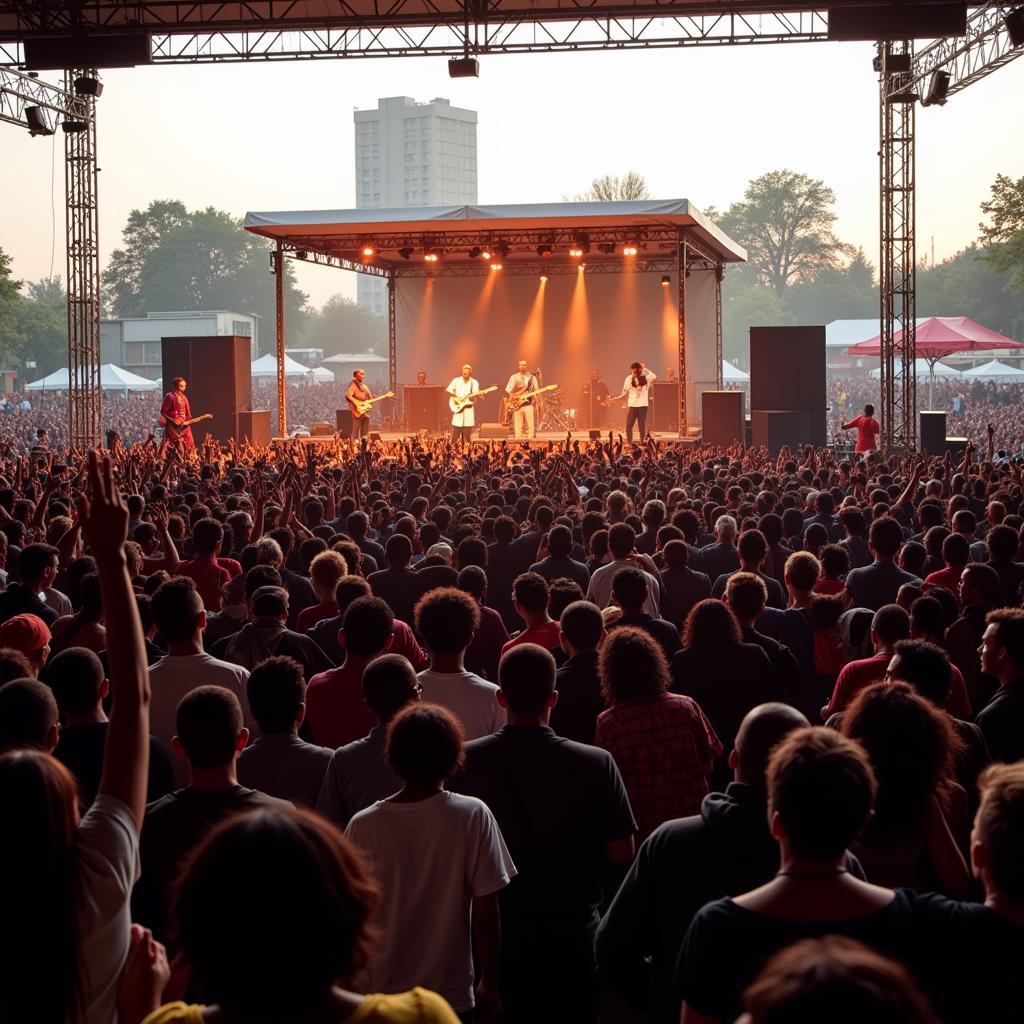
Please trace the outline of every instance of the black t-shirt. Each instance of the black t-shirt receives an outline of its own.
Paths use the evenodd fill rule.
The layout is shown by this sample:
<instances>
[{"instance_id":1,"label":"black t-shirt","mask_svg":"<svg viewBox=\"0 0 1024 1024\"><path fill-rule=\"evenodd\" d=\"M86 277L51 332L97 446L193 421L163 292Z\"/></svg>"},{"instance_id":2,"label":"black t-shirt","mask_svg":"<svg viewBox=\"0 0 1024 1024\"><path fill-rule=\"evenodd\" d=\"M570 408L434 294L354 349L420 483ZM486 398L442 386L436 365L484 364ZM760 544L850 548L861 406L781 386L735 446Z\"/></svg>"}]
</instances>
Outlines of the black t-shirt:
<instances>
[{"instance_id":1,"label":"black t-shirt","mask_svg":"<svg viewBox=\"0 0 1024 1024\"><path fill-rule=\"evenodd\" d=\"M606 706L601 690L598 668L598 651L580 652L568 660L558 669L556 676L556 687L559 696L550 718L551 728L560 736L582 743L593 744L595 735L597 718Z\"/></svg>"},{"instance_id":2,"label":"black t-shirt","mask_svg":"<svg viewBox=\"0 0 1024 1024\"><path fill-rule=\"evenodd\" d=\"M934 894L917 896L914 902L915 942L914 970L940 1016L948 1024L969 1024L1019 1019L1021 1003L1020 965L1024 960L1024 928L1016 926L983 905L956 901Z\"/></svg>"},{"instance_id":3,"label":"black t-shirt","mask_svg":"<svg viewBox=\"0 0 1024 1024\"><path fill-rule=\"evenodd\" d=\"M817 938L832 934L846 936L905 964L911 964L914 936L913 893L897 888L891 902L881 910L858 918L842 921L801 921L787 920L748 910L728 898L707 904L695 916L685 936L676 965L674 983L676 994L697 1012L721 1021L734 1021L742 1011L742 993L776 952L805 938Z\"/></svg>"},{"instance_id":4,"label":"black t-shirt","mask_svg":"<svg viewBox=\"0 0 1024 1024\"><path fill-rule=\"evenodd\" d=\"M85 725L64 727L53 754L75 777L80 786L83 810L93 803L101 780L108 723L100 722ZM147 793L147 803L157 800L174 789L175 782L173 768L169 754L159 740L150 735L150 754Z\"/></svg>"},{"instance_id":5,"label":"black t-shirt","mask_svg":"<svg viewBox=\"0 0 1024 1024\"><path fill-rule=\"evenodd\" d=\"M482 799L494 814L519 874L501 894L503 925L530 922L537 941L575 940L590 944L602 895L601 877L607 843L629 837L636 829L621 775L608 752L559 737L549 728L507 725L496 734L466 743L466 766L450 788Z\"/></svg>"}]
</instances>

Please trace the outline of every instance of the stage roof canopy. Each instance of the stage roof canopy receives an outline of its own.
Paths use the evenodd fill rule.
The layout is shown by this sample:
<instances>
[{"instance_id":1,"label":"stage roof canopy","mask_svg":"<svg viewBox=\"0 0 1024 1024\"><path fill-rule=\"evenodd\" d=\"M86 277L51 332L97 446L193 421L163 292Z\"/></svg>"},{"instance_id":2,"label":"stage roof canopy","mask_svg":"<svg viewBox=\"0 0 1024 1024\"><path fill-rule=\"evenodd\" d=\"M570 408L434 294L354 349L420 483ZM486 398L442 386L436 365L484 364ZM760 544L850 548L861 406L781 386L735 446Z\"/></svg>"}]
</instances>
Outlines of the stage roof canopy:
<instances>
[{"instance_id":1,"label":"stage roof canopy","mask_svg":"<svg viewBox=\"0 0 1024 1024\"><path fill-rule=\"evenodd\" d=\"M674 259L679 242L684 236L691 248L715 263L745 262L747 252L686 199L606 202L581 202L485 206L475 205L408 208L247 213L244 226L247 230L284 243L291 252L312 253L345 261L353 269L374 273L444 265L472 267L496 260L504 264L565 264L574 260L618 263L626 267L631 259L640 269L665 269L650 265ZM584 254L573 258L568 250L577 245ZM632 244L636 255L625 255L623 249ZM428 253L438 255L435 264L427 260Z\"/></svg>"}]
</instances>

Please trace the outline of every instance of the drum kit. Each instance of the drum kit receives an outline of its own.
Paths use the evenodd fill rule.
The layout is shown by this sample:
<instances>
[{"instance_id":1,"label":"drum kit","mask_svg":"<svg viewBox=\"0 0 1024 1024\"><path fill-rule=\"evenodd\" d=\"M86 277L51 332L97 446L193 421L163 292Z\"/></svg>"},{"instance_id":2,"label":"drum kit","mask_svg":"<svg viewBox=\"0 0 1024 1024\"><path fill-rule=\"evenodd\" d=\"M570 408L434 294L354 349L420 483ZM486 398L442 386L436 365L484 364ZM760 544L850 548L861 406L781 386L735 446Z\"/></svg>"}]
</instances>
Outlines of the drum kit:
<instances>
[{"instance_id":1,"label":"drum kit","mask_svg":"<svg viewBox=\"0 0 1024 1024\"><path fill-rule=\"evenodd\" d=\"M576 409L562 406L562 396L557 385L549 385L534 392L519 396L503 396L500 402L500 421L505 426L512 426L514 411L524 397L533 396L535 422L537 431L552 431L561 432L575 430Z\"/></svg>"}]
</instances>

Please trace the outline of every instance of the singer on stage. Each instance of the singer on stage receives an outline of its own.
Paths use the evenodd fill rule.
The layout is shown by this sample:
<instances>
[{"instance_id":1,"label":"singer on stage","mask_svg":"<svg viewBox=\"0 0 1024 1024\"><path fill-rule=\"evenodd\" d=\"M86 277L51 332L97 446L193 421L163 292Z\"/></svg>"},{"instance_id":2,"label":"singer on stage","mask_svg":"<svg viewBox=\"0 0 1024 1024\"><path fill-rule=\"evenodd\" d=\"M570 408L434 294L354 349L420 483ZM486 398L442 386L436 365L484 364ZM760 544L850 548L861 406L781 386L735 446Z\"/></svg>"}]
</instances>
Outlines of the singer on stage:
<instances>
[{"instance_id":1,"label":"singer on stage","mask_svg":"<svg viewBox=\"0 0 1024 1024\"><path fill-rule=\"evenodd\" d=\"M536 429L535 418L534 398L530 397L515 405L513 413L514 432L517 439L534 439ZM539 384L536 376L528 372L528 364L526 360L519 360L517 372L509 378L505 391L510 400L515 401L518 395L539 390Z\"/></svg>"},{"instance_id":2,"label":"singer on stage","mask_svg":"<svg viewBox=\"0 0 1024 1024\"><path fill-rule=\"evenodd\" d=\"M187 387L186 378L178 377L172 381L172 390L165 394L160 412L161 423L164 427L165 440L176 447L180 442L186 449L194 450L195 445L190 426L181 430L175 429L174 424L180 424L192 418L192 414L189 401L185 394Z\"/></svg>"}]
</instances>

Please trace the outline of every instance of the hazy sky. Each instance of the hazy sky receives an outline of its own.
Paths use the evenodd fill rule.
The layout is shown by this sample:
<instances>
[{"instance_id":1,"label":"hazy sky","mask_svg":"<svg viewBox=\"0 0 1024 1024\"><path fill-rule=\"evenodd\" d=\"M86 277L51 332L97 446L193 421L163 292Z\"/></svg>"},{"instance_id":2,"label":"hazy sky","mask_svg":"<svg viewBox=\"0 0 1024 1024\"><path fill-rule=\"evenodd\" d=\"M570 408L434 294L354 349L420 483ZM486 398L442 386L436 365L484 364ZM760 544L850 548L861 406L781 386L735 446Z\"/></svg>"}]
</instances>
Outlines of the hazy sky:
<instances>
[{"instance_id":1,"label":"hazy sky","mask_svg":"<svg viewBox=\"0 0 1024 1024\"><path fill-rule=\"evenodd\" d=\"M191 208L211 205L241 216L247 211L353 207L354 203L352 110L376 106L377 97L407 95L423 101L438 95L478 111L479 199L485 203L553 201L586 187L594 176L634 169L645 175L654 198L687 198L699 207L725 207L740 197L749 178L783 166L821 178L836 191L839 235L878 261L878 100L870 44L822 44L716 47L636 52L483 57L479 80L449 80L444 59L386 59L107 70L98 111L102 255L117 247L128 212L157 198L178 198ZM1024 134L1010 124L1024 89L1024 60L1018 60L953 98L947 106L917 110L917 254L929 256L932 236L938 261L976 239L980 204L996 174L1024 175ZM65 272L62 137L30 139L27 132L0 122L0 245L13 257L15 275L28 280ZM354 296L352 275L310 266L299 269L300 283L317 306L337 291Z\"/></svg>"}]
</instances>

